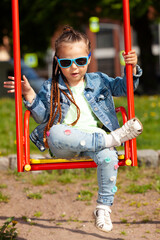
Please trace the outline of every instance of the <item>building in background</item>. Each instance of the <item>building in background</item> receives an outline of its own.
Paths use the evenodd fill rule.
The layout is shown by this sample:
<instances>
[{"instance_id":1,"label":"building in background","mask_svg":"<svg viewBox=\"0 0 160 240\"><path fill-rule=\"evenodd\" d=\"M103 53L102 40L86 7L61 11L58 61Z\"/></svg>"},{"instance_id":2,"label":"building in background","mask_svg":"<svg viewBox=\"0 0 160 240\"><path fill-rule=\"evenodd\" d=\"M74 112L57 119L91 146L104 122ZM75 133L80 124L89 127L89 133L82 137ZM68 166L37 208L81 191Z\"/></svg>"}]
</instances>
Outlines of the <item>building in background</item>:
<instances>
[{"instance_id":1,"label":"building in background","mask_svg":"<svg viewBox=\"0 0 160 240\"><path fill-rule=\"evenodd\" d=\"M86 30L86 32L91 41L92 45L92 60L90 64L89 69L90 72L95 71L101 71L108 74L109 76L114 77L123 74L123 70L124 68L120 63L120 51L124 50L124 41L123 26L121 22L120 22L107 19L104 21L100 21L99 28L99 32L95 33L91 32L89 28L89 26ZM156 74L159 79L160 77L160 24L154 24L151 26L151 30L153 35L153 39L152 52L155 57L156 63ZM135 49L138 55L140 54L140 50L138 46L137 41L136 33L131 27L132 45L132 49Z\"/></svg>"},{"instance_id":2,"label":"building in background","mask_svg":"<svg viewBox=\"0 0 160 240\"><path fill-rule=\"evenodd\" d=\"M117 21L105 20L105 21L99 23L99 30L97 33L91 32L89 28L87 28L86 32L92 44L92 60L90 64L89 69L90 72L95 71L100 71L106 73L110 76L115 77L113 76L121 75L120 56L120 51L124 49L123 38L123 27L121 23Z\"/></svg>"}]
</instances>

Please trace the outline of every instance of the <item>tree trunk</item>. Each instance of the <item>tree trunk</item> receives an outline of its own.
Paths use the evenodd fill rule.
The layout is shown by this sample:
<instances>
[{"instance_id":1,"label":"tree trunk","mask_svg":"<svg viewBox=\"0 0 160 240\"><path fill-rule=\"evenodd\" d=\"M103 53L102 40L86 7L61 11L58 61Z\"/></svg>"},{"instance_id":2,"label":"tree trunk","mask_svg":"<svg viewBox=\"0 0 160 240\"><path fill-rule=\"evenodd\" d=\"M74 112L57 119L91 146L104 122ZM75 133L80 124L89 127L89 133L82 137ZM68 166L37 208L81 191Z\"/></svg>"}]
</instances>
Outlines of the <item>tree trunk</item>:
<instances>
[{"instance_id":1,"label":"tree trunk","mask_svg":"<svg viewBox=\"0 0 160 240\"><path fill-rule=\"evenodd\" d=\"M156 72L155 58L152 53L152 49L153 39L151 30L150 25L151 24L147 17L147 12L145 16L144 14L141 18L136 19L133 26L136 31L137 35L138 44L140 48L140 64L142 68L143 72L143 76L140 79L140 84L142 88L142 92L143 94L147 93L148 94L152 94L156 93L157 89L157 85Z\"/></svg>"}]
</instances>

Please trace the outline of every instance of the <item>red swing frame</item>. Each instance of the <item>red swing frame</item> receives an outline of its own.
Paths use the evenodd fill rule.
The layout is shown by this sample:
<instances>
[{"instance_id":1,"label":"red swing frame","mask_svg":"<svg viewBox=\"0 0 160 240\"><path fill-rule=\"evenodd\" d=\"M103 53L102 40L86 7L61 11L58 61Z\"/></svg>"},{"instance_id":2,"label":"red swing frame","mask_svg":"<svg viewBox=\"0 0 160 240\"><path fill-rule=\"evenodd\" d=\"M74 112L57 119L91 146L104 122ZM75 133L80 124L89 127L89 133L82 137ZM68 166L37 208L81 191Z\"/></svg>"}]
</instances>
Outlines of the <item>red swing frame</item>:
<instances>
[{"instance_id":1,"label":"red swing frame","mask_svg":"<svg viewBox=\"0 0 160 240\"><path fill-rule=\"evenodd\" d=\"M24 118L24 135L23 132L23 120L22 103L21 80L20 45L19 19L19 11L18 0L12 0L12 17L13 39L13 45L14 65L15 87L15 102L16 120L17 158L17 168L18 172L40 170L60 169L83 168L97 167L93 160L87 161L81 161L77 162L73 161L69 162L53 163L33 164L30 163L30 151L29 128L29 123L30 111L26 110ZM134 104L133 78L132 71L132 66L126 63L127 92L128 114L128 118L126 111L123 107L116 108L116 112L121 112L124 124L128 119L135 117ZM123 0L123 12L124 30L124 34L125 52L128 53L131 49L131 36L130 21L129 0ZM120 166L126 165L137 166L137 159L136 138L126 142L125 145L125 158L119 161Z\"/></svg>"}]
</instances>

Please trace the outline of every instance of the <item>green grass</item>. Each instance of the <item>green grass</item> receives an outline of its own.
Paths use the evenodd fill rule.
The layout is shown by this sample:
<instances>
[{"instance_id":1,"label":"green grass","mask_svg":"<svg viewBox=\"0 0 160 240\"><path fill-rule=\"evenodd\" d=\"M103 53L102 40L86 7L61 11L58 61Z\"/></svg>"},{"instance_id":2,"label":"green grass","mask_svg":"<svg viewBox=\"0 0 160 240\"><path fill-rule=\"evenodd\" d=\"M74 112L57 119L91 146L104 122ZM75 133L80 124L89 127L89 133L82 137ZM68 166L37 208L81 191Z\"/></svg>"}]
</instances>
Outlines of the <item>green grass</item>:
<instances>
[{"instance_id":1,"label":"green grass","mask_svg":"<svg viewBox=\"0 0 160 240\"><path fill-rule=\"evenodd\" d=\"M155 96L135 96L135 115L140 119L143 124L144 128L143 134L137 138L137 148L140 149L155 149L155 150L159 149L159 145L160 137L159 133L160 119L160 96L159 95ZM1 111L0 116L1 116L0 127L0 155L3 156L10 154L16 153L16 139L15 108L14 99L8 98L0 98L0 107ZM115 107L122 106L127 107L127 101L125 97L115 98ZM39 150L31 142L31 153L39 153ZM32 118L30 120L30 132L36 127L36 124ZM118 117L121 125L122 123L122 118L119 112ZM23 113L24 115L25 109L23 105Z\"/></svg>"},{"instance_id":2,"label":"green grass","mask_svg":"<svg viewBox=\"0 0 160 240\"><path fill-rule=\"evenodd\" d=\"M5 184L0 184L0 189L8 188L7 187L7 185Z\"/></svg>"},{"instance_id":3,"label":"green grass","mask_svg":"<svg viewBox=\"0 0 160 240\"><path fill-rule=\"evenodd\" d=\"M27 196L29 199L42 199L42 197L41 193L37 192L38 193L28 193Z\"/></svg>"},{"instance_id":4,"label":"green grass","mask_svg":"<svg viewBox=\"0 0 160 240\"><path fill-rule=\"evenodd\" d=\"M159 136L160 116L160 95L157 95L153 96L144 96L138 97L140 96L135 96L134 102L135 104L135 113L136 117L138 117L142 123L144 128L143 134L138 137L137 140L137 148L140 149L155 149L155 150L159 149L160 135ZM125 97L123 98L115 98L115 103L116 107L119 106L124 106L127 110L127 102ZM121 120L121 116L117 116L120 118Z\"/></svg>"},{"instance_id":5,"label":"green grass","mask_svg":"<svg viewBox=\"0 0 160 240\"><path fill-rule=\"evenodd\" d=\"M0 204L1 202L8 203L9 199L10 199L9 196L5 195L0 191Z\"/></svg>"},{"instance_id":6,"label":"green grass","mask_svg":"<svg viewBox=\"0 0 160 240\"><path fill-rule=\"evenodd\" d=\"M140 169L136 167L132 168L131 167L130 171L127 171L126 174L127 179L131 180L132 181L136 181L143 176L142 175L142 174Z\"/></svg>"},{"instance_id":7,"label":"green grass","mask_svg":"<svg viewBox=\"0 0 160 240\"><path fill-rule=\"evenodd\" d=\"M55 181L62 184L62 185L69 184L74 184L78 182L81 180L86 181L90 181L87 185L88 188L89 186L93 189L93 184L95 184L96 180L96 168L92 168L90 169L66 169L62 170L44 171L39 174L34 174L30 173L26 174L20 173L16 174L17 170L15 171L11 170L7 171L7 175L11 176L15 176L14 177L15 180L24 183L22 184L27 183L31 185L32 186L50 186L50 184L53 184L53 187L51 189L49 188L45 190L46 195L47 194L55 194L56 192L56 186L54 186L55 182ZM31 188L29 187L24 187L23 191L26 193L29 193ZM95 191L95 187L93 190Z\"/></svg>"},{"instance_id":8,"label":"green grass","mask_svg":"<svg viewBox=\"0 0 160 240\"><path fill-rule=\"evenodd\" d=\"M127 167L123 167L119 168L119 174L121 174L121 177L117 179L117 184L118 190L117 194L120 194L122 198L123 195L123 192L131 194L143 194L149 191L155 191L159 193L160 193L160 180L159 173L160 169L159 168L155 169L151 168L146 168L142 166L143 167L133 167L129 168ZM149 204L146 202L138 202L133 199L130 201L129 206L136 206L138 209L141 205L146 206ZM127 201L129 199L123 199ZM125 185L124 187L124 183L125 181ZM123 181L122 179L123 177Z\"/></svg>"},{"instance_id":9,"label":"green grass","mask_svg":"<svg viewBox=\"0 0 160 240\"><path fill-rule=\"evenodd\" d=\"M126 235L127 235L125 231L121 231L121 233L119 234Z\"/></svg>"},{"instance_id":10,"label":"green grass","mask_svg":"<svg viewBox=\"0 0 160 240\"><path fill-rule=\"evenodd\" d=\"M76 200L83 201L91 201L92 197L93 197L93 193L87 190L81 190L78 194L78 198L77 196Z\"/></svg>"},{"instance_id":11,"label":"green grass","mask_svg":"<svg viewBox=\"0 0 160 240\"><path fill-rule=\"evenodd\" d=\"M139 185L132 183L128 186L127 185L125 192L128 193L132 194L143 193L147 192L147 191L152 189L152 184L147 184Z\"/></svg>"},{"instance_id":12,"label":"green grass","mask_svg":"<svg viewBox=\"0 0 160 240\"><path fill-rule=\"evenodd\" d=\"M44 214L42 212L38 211L36 212L35 212L34 216L36 217L40 217Z\"/></svg>"},{"instance_id":13,"label":"green grass","mask_svg":"<svg viewBox=\"0 0 160 240\"><path fill-rule=\"evenodd\" d=\"M29 180L32 185L37 186L41 186L48 185L51 181L55 179L55 176L52 174L50 174L46 171L45 170L42 174L32 175L31 175Z\"/></svg>"},{"instance_id":14,"label":"green grass","mask_svg":"<svg viewBox=\"0 0 160 240\"><path fill-rule=\"evenodd\" d=\"M15 104L14 99L8 98L0 98L0 119L1 117L0 126L0 137L1 135L0 142L0 156L3 156L16 153L16 130L15 111ZM31 117L30 119L30 131L32 131L36 126L37 125ZM32 152L38 153L39 151L35 145L31 143L30 147ZM26 110L24 106L23 107L23 116L25 111Z\"/></svg>"}]
</instances>

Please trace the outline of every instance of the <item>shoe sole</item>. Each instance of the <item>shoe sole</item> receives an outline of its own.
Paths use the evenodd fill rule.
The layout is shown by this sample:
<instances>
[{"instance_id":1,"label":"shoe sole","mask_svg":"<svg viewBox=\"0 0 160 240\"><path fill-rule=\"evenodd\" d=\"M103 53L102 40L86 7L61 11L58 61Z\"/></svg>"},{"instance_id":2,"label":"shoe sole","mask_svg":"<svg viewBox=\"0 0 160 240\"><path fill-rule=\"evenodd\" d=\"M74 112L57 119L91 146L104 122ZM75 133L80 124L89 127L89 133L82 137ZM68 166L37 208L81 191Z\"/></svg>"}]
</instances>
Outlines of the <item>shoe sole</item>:
<instances>
[{"instance_id":1,"label":"shoe sole","mask_svg":"<svg viewBox=\"0 0 160 240\"><path fill-rule=\"evenodd\" d=\"M141 128L142 129L136 131L140 132L140 135L143 131L143 126L139 119L136 117L134 117L133 120L135 120L140 124Z\"/></svg>"}]
</instances>

